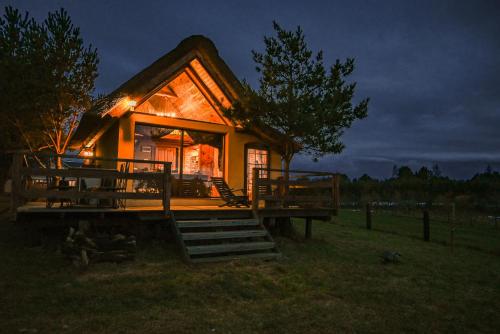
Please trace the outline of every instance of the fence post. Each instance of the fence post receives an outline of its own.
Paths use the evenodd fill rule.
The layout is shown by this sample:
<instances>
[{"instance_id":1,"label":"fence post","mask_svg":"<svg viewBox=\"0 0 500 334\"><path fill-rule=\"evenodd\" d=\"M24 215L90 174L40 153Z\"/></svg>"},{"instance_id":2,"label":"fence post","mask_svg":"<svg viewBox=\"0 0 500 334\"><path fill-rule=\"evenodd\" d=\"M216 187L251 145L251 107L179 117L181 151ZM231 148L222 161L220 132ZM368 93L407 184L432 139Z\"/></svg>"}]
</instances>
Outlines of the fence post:
<instances>
[{"instance_id":1,"label":"fence post","mask_svg":"<svg viewBox=\"0 0 500 334\"><path fill-rule=\"evenodd\" d=\"M424 210L423 213L423 231L424 241L429 241L430 239L430 221L429 212L428 210Z\"/></svg>"},{"instance_id":2,"label":"fence post","mask_svg":"<svg viewBox=\"0 0 500 334\"><path fill-rule=\"evenodd\" d=\"M371 205L372 204L368 203L366 205L366 228L369 230L371 230L372 226L372 218Z\"/></svg>"},{"instance_id":3,"label":"fence post","mask_svg":"<svg viewBox=\"0 0 500 334\"><path fill-rule=\"evenodd\" d=\"M334 209L334 214L336 217L339 213L340 207L340 194L339 185L340 181L338 173L332 176L332 202Z\"/></svg>"},{"instance_id":4,"label":"fence post","mask_svg":"<svg viewBox=\"0 0 500 334\"><path fill-rule=\"evenodd\" d=\"M22 179L21 170L23 161L23 157L22 153L16 152L13 155L13 161L11 169L12 170L11 193L11 209L13 213L17 212L17 208L21 205L21 195Z\"/></svg>"},{"instance_id":5,"label":"fence post","mask_svg":"<svg viewBox=\"0 0 500 334\"><path fill-rule=\"evenodd\" d=\"M253 211L257 211L259 206L259 172L257 168L253 168L252 173L252 209Z\"/></svg>"},{"instance_id":6,"label":"fence post","mask_svg":"<svg viewBox=\"0 0 500 334\"><path fill-rule=\"evenodd\" d=\"M455 230L456 214L456 207L455 203L452 203L451 206L451 218L450 237L450 245L452 252L454 248L454 234Z\"/></svg>"}]
</instances>

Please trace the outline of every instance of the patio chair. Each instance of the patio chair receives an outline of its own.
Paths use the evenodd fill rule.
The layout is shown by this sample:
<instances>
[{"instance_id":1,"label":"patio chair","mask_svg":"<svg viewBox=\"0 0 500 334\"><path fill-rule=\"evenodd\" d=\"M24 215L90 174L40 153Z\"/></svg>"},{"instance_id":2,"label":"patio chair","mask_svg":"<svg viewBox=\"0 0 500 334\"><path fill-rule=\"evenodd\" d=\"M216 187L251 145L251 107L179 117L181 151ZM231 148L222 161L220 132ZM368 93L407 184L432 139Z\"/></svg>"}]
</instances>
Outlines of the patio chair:
<instances>
[{"instance_id":1,"label":"patio chair","mask_svg":"<svg viewBox=\"0 0 500 334\"><path fill-rule=\"evenodd\" d=\"M244 206L249 207L249 203L248 196L244 195L235 195L234 191L241 191L243 194L243 189L233 189L229 187L223 178L217 177L212 177L211 180L213 184L219 193L221 198L226 202L218 207L222 207L226 206L233 207L240 207Z\"/></svg>"},{"instance_id":2,"label":"patio chair","mask_svg":"<svg viewBox=\"0 0 500 334\"><path fill-rule=\"evenodd\" d=\"M119 192L126 192L127 183L127 179L124 177L119 177L115 179L102 178L100 187L96 190L100 191ZM107 199L101 199L98 203L98 207L104 207L109 205L113 208L126 208L126 199L112 199L111 202ZM125 162L127 163L120 165L119 173L122 175L129 172L129 162Z\"/></svg>"}]
</instances>

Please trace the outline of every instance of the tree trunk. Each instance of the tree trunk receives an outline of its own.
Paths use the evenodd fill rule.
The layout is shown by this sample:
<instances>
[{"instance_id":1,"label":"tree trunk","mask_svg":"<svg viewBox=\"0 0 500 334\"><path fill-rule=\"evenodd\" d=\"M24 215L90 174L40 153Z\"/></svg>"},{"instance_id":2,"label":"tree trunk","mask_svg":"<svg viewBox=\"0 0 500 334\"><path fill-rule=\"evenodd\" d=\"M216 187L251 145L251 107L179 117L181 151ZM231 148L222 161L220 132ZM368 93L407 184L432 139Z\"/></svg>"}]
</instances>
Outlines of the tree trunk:
<instances>
[{"instance_id":1,"label":"tree trunk","mask_svg":"<svg viewBox=\"0 0 500 334\"><path fill-rule=\"evenodd\" d=\"M62 157L58 156L57 155L56 162L56 168L58 169L62 169L63 166L62 161Z\"/></svg>"}]
</instances>

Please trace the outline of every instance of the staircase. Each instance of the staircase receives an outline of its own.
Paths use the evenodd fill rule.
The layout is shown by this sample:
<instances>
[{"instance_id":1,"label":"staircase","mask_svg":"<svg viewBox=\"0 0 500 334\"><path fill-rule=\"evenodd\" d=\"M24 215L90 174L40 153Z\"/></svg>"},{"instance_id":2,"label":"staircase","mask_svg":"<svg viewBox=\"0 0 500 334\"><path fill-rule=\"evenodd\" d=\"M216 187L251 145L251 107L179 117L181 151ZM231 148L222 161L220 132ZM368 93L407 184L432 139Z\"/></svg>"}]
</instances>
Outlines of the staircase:
<instances>
[{"instance_id":1,"label":"staircase","mask_svg":"<svg viewBox=\"0 0 500 334\"><path fill-rule=\"evenodd\" d=\"M223 261L247 258L268 259L276 259L281 255L277 248L275 243L266 228L256 218L246 218L198 220L186 220L188 219L177 220L172 216L174 233L186 261L193 263Z\"/></svg>"}]
</instances>

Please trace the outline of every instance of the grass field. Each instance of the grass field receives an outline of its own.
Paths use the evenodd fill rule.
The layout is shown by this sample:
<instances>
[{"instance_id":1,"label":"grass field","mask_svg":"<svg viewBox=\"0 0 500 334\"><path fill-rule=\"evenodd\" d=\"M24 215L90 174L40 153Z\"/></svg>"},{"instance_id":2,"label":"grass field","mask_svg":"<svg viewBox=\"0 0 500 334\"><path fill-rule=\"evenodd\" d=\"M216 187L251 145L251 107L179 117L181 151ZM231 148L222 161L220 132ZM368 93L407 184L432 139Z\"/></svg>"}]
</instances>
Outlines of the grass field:
<instances>
[{"instance_id":1,"label":"grass field","mask_svg":"<svg viewBox=\"0 0 500 334\"><path fill-rule=\"evenodd\" d=\"M464 247L456 247L454 251L440 243L427 243L409 236L362 229L364 215L343 211L335 223L314 222L312 240L304 242L278 239L284 258L276 262L238 262L189 266L182 263L173 246L157 243L140 246L137 261L124 264L96 264L85 272L80 272L64 261L57 251L40 248L21 247L7 222L0 226L0 333L34 332L43 333L328 333L336 332L389 333L409 332L498 333L500 326L500 256ZM399 265L382 265L379 256L385 250L398 250L403 256ZM296 221L298 231L303 232L303 225ZM375 220L374 227L382 223Z\"/></svg>"}]
</instances>

